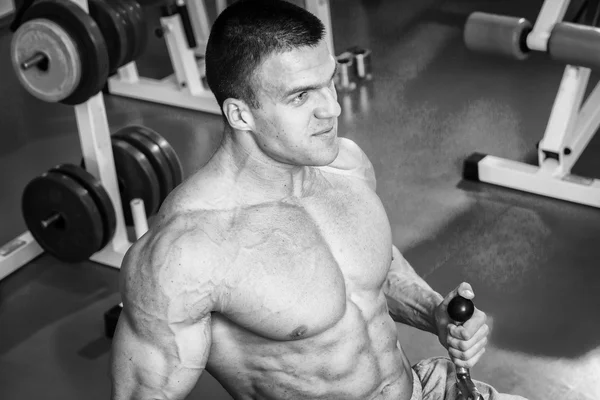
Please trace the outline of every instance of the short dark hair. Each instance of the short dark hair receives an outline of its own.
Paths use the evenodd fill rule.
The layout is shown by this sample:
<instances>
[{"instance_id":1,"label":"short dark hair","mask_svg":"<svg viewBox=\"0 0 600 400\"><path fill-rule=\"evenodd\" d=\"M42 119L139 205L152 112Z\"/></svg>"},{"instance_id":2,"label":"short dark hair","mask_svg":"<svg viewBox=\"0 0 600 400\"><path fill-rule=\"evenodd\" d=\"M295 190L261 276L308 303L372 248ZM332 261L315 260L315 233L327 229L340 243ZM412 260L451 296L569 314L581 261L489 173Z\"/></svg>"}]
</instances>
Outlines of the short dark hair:
<instances>
[{"instance_id":1,"label":"short dark hair","mask_svg":"<svg viewBox=\"0 0 600 400\"><path fill-rule=\"evenodd\" d=\"M316 47L324 37L325 28L322 22L310 12L285 0L239 0L224 10L216 19L211 29L205 53L207 82L221 108L227 98L241 99L254 108L260 107L254 88L256 70L268 55L307 46Z\"/></svg>"}]
</instances>

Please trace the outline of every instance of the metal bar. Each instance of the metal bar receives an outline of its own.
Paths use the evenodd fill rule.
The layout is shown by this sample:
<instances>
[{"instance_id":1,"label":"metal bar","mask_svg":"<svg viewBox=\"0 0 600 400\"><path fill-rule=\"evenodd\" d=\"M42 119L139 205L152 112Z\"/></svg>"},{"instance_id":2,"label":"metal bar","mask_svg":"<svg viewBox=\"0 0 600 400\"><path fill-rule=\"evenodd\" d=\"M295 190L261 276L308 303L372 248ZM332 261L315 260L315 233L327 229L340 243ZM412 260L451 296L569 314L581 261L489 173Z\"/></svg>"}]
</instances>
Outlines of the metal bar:
<instances>
[{"instance_id":1,"label":"metal bar","mask_svg":"<svg viewBox=\"0 0 600 400\"><path fill-rule=\"evenodd\" d=\"M208 20L207 12L204 0L187 0L186 2L191 22L194 29L196 40L195 54L202 57L206 51L206 46L210 32L210 26Z\"/></svg>"},{"instance_id":2,"label":"metal bar","mask_svg":"<svg viewBox=\"0 0 600 400\"><path fill-rule=\"evenodd\" d=\"M115 209L117 223L116 230L111 243L112 247L118 249L129 243L125 226L123 211L112 149L111 137L102 93L98 93L85 103L75 106L75 112L83 156L87 171L98 179L106 190Z\"/></svg>"},{"instance_id":3,"label":"metal bar","mask_svg":"<svg viewBox=\"0 0 600 400\"><path fill-rule=\"evenodd\" d=\"M0 249L0 280L3 279L41 255L44 251L35 240L29 231L27 231L4 245Z\"/></svg>"},{"instance_id":4,"label":"metal bar","mask_svg":"<svg viewBox=\"0 0 600 400\"><path fill-rule=\"evenodd\" d=\"M496 185L553 198L589 206L600 208L600 180L584 178L574 175L568 175L561 178L557 178L540 172L540 168L523 163L504 159L488 155L478 162L478 173L480 181Z\"/></svg>"},{"instance_id":5,"label":"metal bar","mask_svg":"<svg viewBox=\"0 0 600 400\"><path fill-rule=\"evenodd\" d=\"M202 85L201 79L194 51L188 46L180 15L175 13L175 15L161 18L161 23L165 32L165 37L169 54L176 78L180 87L187 90L192 94L197 94L206 91Z\"/></svg>"},{"instance_id":6,"label":"metal bar","mask_svg":"<svg viewBox=\"0 0 600 400\"><path fill-rule=\"evenodd\" d=\"M217 15L218 15L225 10L226 7L227 9L227 0L216 0L216 7Z\"/></svg>"},{"instance_id":7,"label":"metal bar","mask_svg":"<svg viewBox=\"0 0 600 400\"><path fill-rule=\"evenodd\" d=\"M563 159L564 165L570 170L577 161L590 141L596 133L600 125L600 84L597 84L588 97L580 111L576 125L573 131L573 136L570 143L566 144L570 146L571 154Z\"/></svg>"},{"instance_id":8,"label":"metal bar","mask_svg":"<svg viewBox=\"0 0 600 400\"><path fill-rule=\"evenodd\" d=\"M181 90L176 78L173 74L168 79L158 80L141 77L138 82L134 83L125 82L117 79L113 80L109 80L109 89L111 94L120 95L156 103L217 114L221 114L221 110L212 92L206 91L193 95L187 91Z\"/></svg>"},{"instance_id":9,"label":"metal bar","mask_svg":"<svg viewBox=\"0 0 600 400\"><path fill-rule=\"evenodd\" d=\"M136 235L136 239L140 239L148 230L148 226L147 217L145 210L144 203L142 199L137 198L130 201L130 205L132 212L133 219L134 225L134 230Z\"/></svg>"},{"instance_id":10,"label":"metal bar","mask_svg":"<svg viewBox=\"0 0 600 400\"><path fill-rule=\"evenodd\" d=\"M529 49L545 52L547 51L547 43L554 25L558 22L562 21L567 10L570 0L546 0L543 4L532 31L527 38L527 45Z\"/></svg>"},{"instance_id":11,"label":"metal bar","mask_svg":"<svg viewBox=\"0 0 600 400\"><path fill-rule=\"evenodd\" d=\"M570 167L564 163L565 149L569 146L572 139L574 130L590 75L590 69L582 67L568 66L565 69L543 138L539 143L538 154L539 164L542 165L551 153L557 157L558 168L553 172L561 176L570 173Z\"/></svg>"}]
</instances>

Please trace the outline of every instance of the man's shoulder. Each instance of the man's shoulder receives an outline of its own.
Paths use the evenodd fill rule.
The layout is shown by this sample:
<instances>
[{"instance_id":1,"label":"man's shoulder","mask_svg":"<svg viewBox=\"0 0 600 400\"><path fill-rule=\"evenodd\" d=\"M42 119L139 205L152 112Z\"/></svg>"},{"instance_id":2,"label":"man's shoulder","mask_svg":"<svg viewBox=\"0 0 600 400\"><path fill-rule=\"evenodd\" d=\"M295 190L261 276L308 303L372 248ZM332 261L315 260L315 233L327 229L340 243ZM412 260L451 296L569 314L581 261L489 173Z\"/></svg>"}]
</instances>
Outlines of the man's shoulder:
<instances>
[{"instance_id":1,"label":"man's shoulder","mask_svg":"<svg viewBox=\"0 0 600 400\"><path fill-rule=\"evenodd\" d=\"M144 290L149 285L160 285L165 293L175 290L187 280L192 279L212 279L212 275L218 264L217 258L221 253L222 237L219 233L220 227L224 224L215 217L199 211L180 212L169 214L164 213L157 215L151 229L139 240L132 247L128 252L123 264L124 275L128 276L138 289Z\"/></svg>"},{"instance_id":2,"label":"man's shoulder","mask_svg":"<svg viewBox=\"0 0 600 400\"><path fill-rule=\"evenodd\" d=\"M175 200L157 215L154 223L153 232L147 245L151 250L148 254L160 257L163 253L167 253L173 258L173 262L181 262L183 267L190 265L192 269L197 269L196 261L200 261L204 258L210 258L215 253L220 252L225 240L225 233L227 226L229 213L225 210L211 209L183 201L179 203Z\"/></svg>"},{"instance_id":3,"label":"man's shoulder","mask_svg":"<svg viewBox=\"0 0 600 400\"><path fill-rule=\"evenodd\" d=\"M351 176L366 181L373 190L375 190L376 184L374 169L372 164L367 156L361 148L353 141L347 138L339 138L339 152L337 157L332 163L325 167L319 168L324 171Z\"/></svg>"}]
</instances>

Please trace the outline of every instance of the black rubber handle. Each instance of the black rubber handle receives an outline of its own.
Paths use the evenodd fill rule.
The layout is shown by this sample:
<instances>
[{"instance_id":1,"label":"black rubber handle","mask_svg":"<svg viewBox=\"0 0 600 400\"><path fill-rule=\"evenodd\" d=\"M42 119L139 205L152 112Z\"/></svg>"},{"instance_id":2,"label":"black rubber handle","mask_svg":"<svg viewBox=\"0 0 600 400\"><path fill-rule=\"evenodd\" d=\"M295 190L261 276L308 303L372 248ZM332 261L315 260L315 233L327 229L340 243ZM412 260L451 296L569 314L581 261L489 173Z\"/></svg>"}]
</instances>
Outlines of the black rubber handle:
<instances>
[{"instance_id":1,"label":"black rubber handle","mask_svg":"<svg viewBox=\"0 0 600 400\"><path fill-rule=\"evenodd\" d=\"M452 299L448 305L447 310L448 314L452 320L461 324L469 320L472 316L474 312L474 305L472 301L463 297L459 295Z\"/></svg>"}]
</instances>

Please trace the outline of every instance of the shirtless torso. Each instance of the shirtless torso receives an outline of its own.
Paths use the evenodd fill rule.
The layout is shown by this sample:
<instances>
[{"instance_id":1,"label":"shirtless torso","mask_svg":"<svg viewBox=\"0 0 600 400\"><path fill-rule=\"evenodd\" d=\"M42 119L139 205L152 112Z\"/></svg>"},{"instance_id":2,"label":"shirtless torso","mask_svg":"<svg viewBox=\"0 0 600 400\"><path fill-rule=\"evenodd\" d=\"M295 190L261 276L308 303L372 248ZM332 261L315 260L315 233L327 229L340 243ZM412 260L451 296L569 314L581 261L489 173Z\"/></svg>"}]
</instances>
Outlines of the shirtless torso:
<instances>
[{"instance_id":1,"label":"shirtless torso","mask_svg":"<svg viewBox=\"0 0 600 400\"><path fill-rule=\"evenodd\" d=\"M170 198L160 217L159 228L152 231L137 243L127 255L123 270L124 311L118 330L121 358L133 357L132 364L179 365L175 372L163 377L158 367L157 379L180 380L182 385L193 386L204 368L211 373L235 399L410 399L412 388L410 365L398 343L396 326L389 314L383 287L392 259L391 231L385 211L375 191L371 164L358 146L346 139L338 139L340 144L339 157L329 167L305 167L301 186L294 188L294 195L268 202L248 201L233 189L235 176L224 176L217 166L209 166L186 182ZM135 381L139 375L124 362L121 371Z\"/></svg>"}]
</instances>

